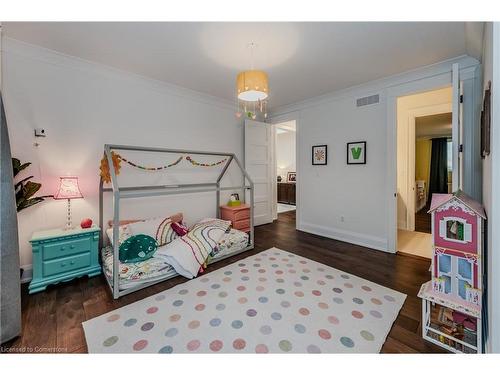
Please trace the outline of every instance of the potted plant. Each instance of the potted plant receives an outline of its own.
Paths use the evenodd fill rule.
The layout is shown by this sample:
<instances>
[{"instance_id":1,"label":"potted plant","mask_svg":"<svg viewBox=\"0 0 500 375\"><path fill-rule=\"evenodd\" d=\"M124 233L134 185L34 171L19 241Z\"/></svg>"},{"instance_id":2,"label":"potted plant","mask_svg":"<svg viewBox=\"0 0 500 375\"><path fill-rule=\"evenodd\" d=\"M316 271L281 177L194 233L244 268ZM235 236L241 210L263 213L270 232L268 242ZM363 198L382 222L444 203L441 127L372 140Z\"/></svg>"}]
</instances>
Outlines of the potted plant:
<instances>
[{"instance_id":1,"label":"potted plant","mask_svg":"<svg viewBox=\"0 0 500 375\"><path fill-rule=\"evenodd\" d=\"M14 186L15 190L16 200L17 212L41 202L46 198L53 197L52 195L48 195L35 197L33 196L38 192L42 185L38 183L29 180L34 176L29 176L17 182ZM12 158L13 173L14 179L22 171L31 165L30 161L26 163L21 163L19 159L15 158Z\"/></svg>"}]
</instances>

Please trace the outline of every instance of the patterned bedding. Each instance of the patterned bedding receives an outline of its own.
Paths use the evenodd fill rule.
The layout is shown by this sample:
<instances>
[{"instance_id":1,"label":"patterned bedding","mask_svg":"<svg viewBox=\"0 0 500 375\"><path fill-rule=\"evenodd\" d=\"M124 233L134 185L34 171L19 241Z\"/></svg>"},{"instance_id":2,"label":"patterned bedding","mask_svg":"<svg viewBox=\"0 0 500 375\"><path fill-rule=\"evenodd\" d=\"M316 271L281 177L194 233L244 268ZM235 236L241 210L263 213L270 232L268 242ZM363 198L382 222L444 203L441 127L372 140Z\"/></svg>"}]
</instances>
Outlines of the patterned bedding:
<instances>
[{"instance_id":1,"label":"patterned bedding","mask_svg":"<svg viewBox=\"0 0 500 375\"><path fill-rule=\"evenodd\" d=\"M133 263L120 263L120 290L126 289L140 283L153 281L162 278L168 274L175 275L176 273L172 266L164 261L166 259L159 257L153 257L145 261ZM216 249L211 253L210 260L215 260L219 258L239 251L245 248L248 243L248 234L232 228L228 233L224 234L220 240ZM112 277L113 260L112 247L108 246L103 248L101 253L103 266L104 271L108 277Z\"/></svg>"}]
</instances>

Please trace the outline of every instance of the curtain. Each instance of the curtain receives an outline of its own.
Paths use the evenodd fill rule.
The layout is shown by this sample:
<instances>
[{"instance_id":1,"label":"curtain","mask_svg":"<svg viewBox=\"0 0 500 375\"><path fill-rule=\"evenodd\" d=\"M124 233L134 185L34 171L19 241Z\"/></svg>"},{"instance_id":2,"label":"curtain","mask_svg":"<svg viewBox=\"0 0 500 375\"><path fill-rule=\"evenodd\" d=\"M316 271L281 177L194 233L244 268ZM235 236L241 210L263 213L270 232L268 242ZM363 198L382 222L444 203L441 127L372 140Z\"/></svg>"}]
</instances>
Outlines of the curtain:
<instances>
[{"instance_id":1,"label":"curtain","mask_svg":"<svg viewBox=\"0 0 500 375\"><path fill-rule=\"evenodd\" d=\"M0 343L3 343L17 336L21 333L21 307L20 284L19 249L17 221L17 215L13 182L13 177L11 153L5 114L2 97L0 92L0 170L0 261Z\"/></svg>"},{"instance_id":2,"label":"curtain","mask_svg":"<svg viewBox=\"0 0 500 375\"><path fill-rule=\"evenodd\" d=\"M429 183L429 200L431 199L433 193L448 193L448 177L447 154L448 143L447 138L436 138L432 139L431 154L431 159Z\"/></svg>"}]
</instances>

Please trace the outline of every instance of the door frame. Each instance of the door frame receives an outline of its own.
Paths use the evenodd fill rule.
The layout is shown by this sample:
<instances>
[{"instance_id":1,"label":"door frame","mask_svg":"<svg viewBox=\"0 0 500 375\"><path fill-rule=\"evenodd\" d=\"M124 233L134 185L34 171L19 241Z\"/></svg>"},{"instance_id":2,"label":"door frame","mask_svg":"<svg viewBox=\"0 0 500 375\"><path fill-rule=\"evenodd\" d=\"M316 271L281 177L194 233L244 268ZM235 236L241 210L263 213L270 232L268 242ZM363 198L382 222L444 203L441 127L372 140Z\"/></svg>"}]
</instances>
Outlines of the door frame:
<instances>
[{"instance_id":1,"label":"door frame","mask_svg":"<svg viewBox=\"0 0 500 375\"><path fill-rule=\"evenodd\" d=\"M387 252L397 253L397 232L398 228L397 221L397 101L398 97L426 92L443 88L448 87L452 84L451 69L451 64L449 71L430 77L417 80L393 87L387 88L387 138L386 177L387 216Z\"/></svg>"},{"instance_id":2,"label":"door frame","mask_svg":"<svg viewBox=\"0 0 500 375\"><path fill-rule=\"evenodd\" d=\"M299 147L300 133L300 111L293 111L288 113L272 117L270 120L272 127L274 137L276 140L276 125L288 121L295 121L296 131L295 130L296 171L297 179L295 184L296 186L296 230L300 229L300 219L301 215L300 204L300 193L301 189L300 170L301 170L300 161L302 157L301 147ZM273 176L273 192L274 196L273 215L275 211L277 219L277 186L276 163L276 142L273 142L274 149L272 150L275 166Z\"/></svg>"},{"instance_id":3,"label":"door frame","mask_svg":"<svg viewBox=\"0 0 500 375\"><path fill-rule=\"evenodd\" d=\"M434 115L451 112L452 110L452 104L450 100L450 103L439 104L419 107L408 111L408 134L407 157L407 183L406 190L408 206L406 213L406 229L414 232L415 228L416 199L415 201L415 174L416 152L415 148L416 136L416 119L417 117Z\"/></svg>"}]
</instances>

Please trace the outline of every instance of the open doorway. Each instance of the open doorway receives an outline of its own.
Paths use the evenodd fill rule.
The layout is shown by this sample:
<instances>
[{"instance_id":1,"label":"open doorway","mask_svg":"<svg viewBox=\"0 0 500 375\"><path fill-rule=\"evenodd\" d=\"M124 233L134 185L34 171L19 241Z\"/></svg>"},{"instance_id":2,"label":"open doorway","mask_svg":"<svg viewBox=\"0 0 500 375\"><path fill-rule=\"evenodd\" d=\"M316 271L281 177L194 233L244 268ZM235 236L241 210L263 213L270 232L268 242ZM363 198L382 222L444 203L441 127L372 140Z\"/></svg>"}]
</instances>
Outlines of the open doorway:
<instances>
[{"instance_id":1,"label":"open doorway","mask_svg":"<svg viewBox=\"0 0 500 375\"><path fill-rule=\"evenodd\" d=\"M280 123L274 125L275 137L275 148L276 190L276 194L275 198L276 210L277 215L288 213L288 215L294 214L296 209L296 201L297 197L296 186L297 177L296 172L296 121L293 120Z\"/></svg>"},{"instance_id":2,"label":"open doorway","mask_svg":"<svg viewBox=\"0 0 500 375\"><path fill-rule=\"evenodd\" d=\"M397 169L398 173L397 182L398 193L397 200L397 251L421 257L432 258L431 218L428 212L432 194L451 192L452 174L452 87L442 89L401 97L397 101Z\"/></svg>"}]
</instances>

